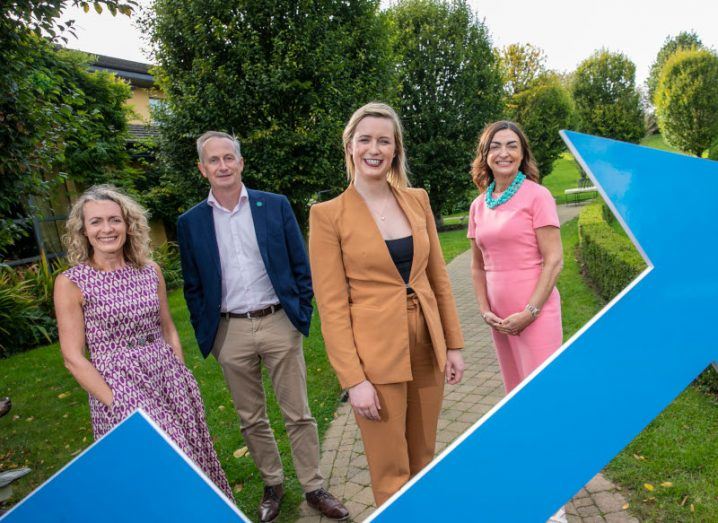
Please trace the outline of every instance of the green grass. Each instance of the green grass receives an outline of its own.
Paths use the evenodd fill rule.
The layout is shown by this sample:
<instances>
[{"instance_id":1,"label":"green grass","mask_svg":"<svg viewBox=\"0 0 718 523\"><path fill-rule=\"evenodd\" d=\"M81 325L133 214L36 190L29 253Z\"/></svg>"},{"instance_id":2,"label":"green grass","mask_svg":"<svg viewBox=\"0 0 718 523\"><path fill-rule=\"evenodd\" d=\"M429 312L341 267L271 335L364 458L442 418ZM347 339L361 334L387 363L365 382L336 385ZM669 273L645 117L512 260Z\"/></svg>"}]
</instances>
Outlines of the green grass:
<instances>
[{"instance_id":1,"label":"green grass","mask_svg":"<svg viewBox=\"0 0 718 523\"><path fill-rule=\"evenodd\" d=\"M58 343L0 360L0 396L11 395L13 410L0 420L0 471L27 465L33 472L15 484L13 497L2 507L6 508L23 498L93 442L87 396L64 367ZM169 293L170 308L182 342L187 363L198 381L204 402L208 423L220 460L232 486L240 509L254 519L264 484L250 457L234 458L233 452L244 445L230 395L215 358L202 359L196 344L182 292L177 290ZM340 390L337 380L328 362L321 335L318 314L315 313L309 337L304 340L310 407L317 421L321 438L334 415ZM293 521L297 519L302 490L296 479L287 438L280 412L268 379L265 374L269 416L277 438L287 477L280 521ZM439 234L447 261L470 247L464 229Z\"/></svg>"},{"instance_id":2,"label":"green grass","mask_svg":"<svg viewBox=\"0 0 718 523\"><path fill-rule=\"evenodd\" d=\"M0 360L0 396L9 395L13 402L13 410L0 420L0 470L28 465L34 471L14 485L14 494L8 504L15 504L92 442L87 395L64 368L58 345L54 344ZM169 294L170 307L182 341L187 363L198 381L204 401L208 424L221 462L235 493L238 505L250 518L255 516L264 485L250 457L234 458L233 452L244 445L237 418L219 366L213 358L202 359L196 344L181 290ZM319 329L318 315L315 313L309 338L304 341L310 407L317 421L321 437L334 415L340 390L335 376L328 363ZM287 480L280 522L297 520L302 491L294 473L288 441L279 409L265 374L265 388L268 394L268 411L283 459Z\"/></svg>"},{"instance_id":3,"label":"green grass","mask_svg":"<svg viewBox=\"0 0 718 523\"><path fill-rule=\"evenodd\" d=\"M630 512L643 522L707 522L718 521L718 428L718 397L691 385L611 462L605 471L610 479L620 485L630 504ZM582 275L580 266L575 257L577 244L577 219L562 225L561 233L564 247L564 268L559 279L558 286L561 296L565 340L583 326L605 304L586 283ZM626 234L615 219L611 224L618 233ZM644 488L645 483L655 487L652 492Z\"/></svg>"},{"instance_id":4,"label":"green grass","mask_svg":"<svg viewBox=\"0 0 718 523\"><path fill-rule=\"evenodd\" d=\"M564 152L559 159L554 162L552 172L545 176L542 182L545 187L547 187L558 203L563 203L567 200L564 191L567 189L578 187L578 181L580 177L580 172L572 155L568 152Z\"/></svg>"},{"instance_id":5,"label":"green grass","mask_svg":"<svg viewBox=\"0 0 718 523\"><path fill-rule=\"evenodd\" d=\"M444 257L447 264L457 256L470 248L471 246L469 239L466 237L467 229L458 229L439 233L439 237Z\"/></svg>"},{"instance_id":6,"label":"green grass","mask_svg":"<svg viewBox=\"0 0 718 523\"><path fill-rule=\"evenodd\" d=\"M572 219L561 226L561 233L564 255L564 265L557 284L558 289L561 296L564 341L566 340L584 325L599 311L603 304L602 300L586 283L583 278L580 265L577 260L578 232L578 219Z\"/></svg>"},{"instance_id":7,"label":"green grass","mask_svg":"<svg viewBox=\"0 0 718 523\"><path fill-rule=\"evenodd\" d=\"M689 386L677 399L617 456L607 469L608 476L621 485L630 505L630 510L640 521L673 522L718 522L718 405L718 401L701 392L694 386ZM646 484L654 487L653 492L647 489Z\"/></svg>"},{"instance_id":8,"label":"green grass","mask_svg":"<svg viewBox=\"0 0 718 523\"><path fill-rule=\"evenodd\" d=\"M681 151L667 144L663 138L661 134L655 134L644 137L640 142L640 144L645 146L663 150L671 152L675 152L680 153Z\"/></svg>"}]
</instances>

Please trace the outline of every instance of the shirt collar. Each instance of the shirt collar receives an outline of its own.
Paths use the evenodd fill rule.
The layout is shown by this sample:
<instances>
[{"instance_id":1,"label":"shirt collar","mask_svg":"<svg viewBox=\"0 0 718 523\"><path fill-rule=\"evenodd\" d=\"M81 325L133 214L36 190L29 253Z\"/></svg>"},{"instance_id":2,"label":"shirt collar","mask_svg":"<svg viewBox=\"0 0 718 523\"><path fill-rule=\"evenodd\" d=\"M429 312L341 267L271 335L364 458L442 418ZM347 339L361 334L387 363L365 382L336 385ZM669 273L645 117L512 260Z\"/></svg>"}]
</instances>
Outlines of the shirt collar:
<instances>
[{"instance_id":1,"label":"shirt collar","mask_svg":"<svg viewBox=\"0 0 718 523\"><path fill-rule=\"evenodd\" d=\"M248 201L248 193L247 189L246 184L242 183L242 187L239 200L237 204L234 209L230 210L223 207L218 201L214 195L211 188L207 199L207 203L214 209L216 209L233 214L238 211L243 204Z\"/></svg>"}]
</instances>

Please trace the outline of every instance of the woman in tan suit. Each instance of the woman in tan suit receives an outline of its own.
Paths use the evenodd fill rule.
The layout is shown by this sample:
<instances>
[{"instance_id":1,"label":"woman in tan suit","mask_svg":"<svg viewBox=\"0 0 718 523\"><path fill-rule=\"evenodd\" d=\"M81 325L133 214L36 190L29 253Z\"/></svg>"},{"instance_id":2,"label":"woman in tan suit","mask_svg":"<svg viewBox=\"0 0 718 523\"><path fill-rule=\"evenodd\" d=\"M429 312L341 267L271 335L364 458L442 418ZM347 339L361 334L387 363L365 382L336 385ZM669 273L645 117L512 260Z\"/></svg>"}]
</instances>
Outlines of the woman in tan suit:
<instances>
[{"instance_id":1,"label":"woman in tan suit","mask_svg":"<svg viewBox=\"0 0 718 523\"><path fill-rule=\"evenodd\" d=\"M362 434L377 506L382 504L433 459L438 419L442 402L444 382L455 384L461 380L465 366L460 352L463 341L455 305L427 193L422 189L409 189L401 124L394 110L385 104L370 103L357 110L352 116L343 133L346 166L350 184L343 194L330 201L314 205L311 210L309 247L313 284L329 359L343 388L348 389L350 402Z\"/></svg>"}]
</instances>

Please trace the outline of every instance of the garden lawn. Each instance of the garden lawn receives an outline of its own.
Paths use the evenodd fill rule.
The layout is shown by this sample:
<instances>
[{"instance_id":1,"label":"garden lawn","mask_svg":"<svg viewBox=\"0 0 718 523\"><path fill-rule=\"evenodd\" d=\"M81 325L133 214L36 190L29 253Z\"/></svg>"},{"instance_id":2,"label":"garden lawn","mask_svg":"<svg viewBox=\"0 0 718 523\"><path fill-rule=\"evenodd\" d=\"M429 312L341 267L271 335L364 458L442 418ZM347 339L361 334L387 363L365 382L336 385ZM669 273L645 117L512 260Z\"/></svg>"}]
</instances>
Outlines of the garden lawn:
<instances>
[{"instance_id":1,"label":"garden lawn","mask_svg":"<svg viewBox=\"0 0 718 523\"><path fill-rule=\"evenodd\" d=\"M630 506L629 511L641 521L672 522L694 521L699 522L718 522L718 415L718 378L703 375L702 382L710 382L712 393L700 390L696 385L691 385L618 455L604 471L610 479L621 486ZM584 281L579 264L576 259L577 235L577 220L573 220L562 226L561 234L564 248L564 268L559 279L558 286L562 300L564 339L568 338L598 312L604 303ZM611 224L618 233L625 234L616 220Z\"/></svg>"},{"instance_id":2,"label":"garden lawn","mask_svg":"<svg viewBox=\"0 0 718 523\"><path fill-rule=\"evenodd\" d=\"M547 187L558 203L566 203L565 189L577 188L580 177L580 172L576 163L572 155L566 150L554 163L551 173L547 175L543 178L542 184Z\"/></svg>"},{"instance_id":3,"label":"garden lawn","mask_svg":"<svg viewBox=\"0 0 718 523\"><path fill-rule=\"evenodd\" d=\"M14 485L14 494L8 504L14 504L47 479L93 441L87 395L64 368L58 345L54 344L0 360L0 395L10 395L14 404L11 412L0 420L0 471L25 465L34 471ZM235 412L219 366L213 358L203 360L195 342L182 292L178 290L169 293L170 308L183 344L186 361L198 381L205 404L208 423L220 460L234 490L238 505L250 518L255 518L263 487L261 479L250 457L233 458L233 452L244 446ZM304 341L310 406L318 424L320 436L324 433L336 410L340 389L328 362L319 330L318 314L314 314L310 337ZM266 374L265 386L268 396L269 416L278 441L287 476L281 521L297 520L302 491L294 472L288 441L281 416Z\"/></svg>"},{"instance_id":4,"label":"garden lawn","mask_svg":"<svg viewBox=\"0 0 718 523\"><path fill-rule=\"evenodd\" d=\"M33 472L13 485L14 494L1 508L6 508L22 499L93 442L87 396L64 367L57 343L0 360L0 396L10 395L13 403L12 411L0 420L0 471L28 465ZM235 493L238 505L250 518L255 518L263 487L261 479L250 457L233 458L233 452L244 446L235 412L219 366L213 358L202 359L196 344L181 289L169 293L170 308L182 342L187 364L197 379L205 405L208 424L221 462ZM304 340L310 407L317 421L321 439L338 405L340 388L327 359L321 334L318 315L315 312L309 337ZM302 490L296 479L288 441L281 416L268 378L265 373L265 387L268 397L269 416L277 438L287 475L285 496L279 521L293 521L297 519ZM469 247L465 229L440 234L445 257L450 259Z\"/></svg>"}]
</instances>

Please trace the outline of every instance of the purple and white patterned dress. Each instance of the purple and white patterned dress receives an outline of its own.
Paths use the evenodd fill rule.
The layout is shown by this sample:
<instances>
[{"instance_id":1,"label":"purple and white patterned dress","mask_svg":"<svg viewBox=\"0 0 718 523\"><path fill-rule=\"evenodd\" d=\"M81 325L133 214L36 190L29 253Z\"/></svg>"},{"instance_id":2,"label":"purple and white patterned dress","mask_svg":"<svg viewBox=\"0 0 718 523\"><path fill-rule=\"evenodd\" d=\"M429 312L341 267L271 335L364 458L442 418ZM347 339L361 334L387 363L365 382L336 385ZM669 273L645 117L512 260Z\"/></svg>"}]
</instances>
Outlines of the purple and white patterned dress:
<instances>
[{"instance_id":1,"label":"purple and white patterned dress","mask_svg":"<svg viewBox=\"0 0 718 523\"><path fill-rule=\"evenodd\" d=\"M152 264L139 268L131 266L108 272L98 270L88 265L81 264L71 268L63 273L82 291L86 341L92 362L112 390L114 398L112 406L108 407L90 394L90 410L94 436L98 439L132 413L136 408L141 407L232 501L233 495L219 461L207 428L203 404L195 378L187 367L176 358L171 347L163 339L160 320L160 307L158 291L159 279Z\"/></svg>"}]
</instances>

